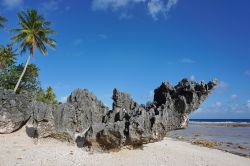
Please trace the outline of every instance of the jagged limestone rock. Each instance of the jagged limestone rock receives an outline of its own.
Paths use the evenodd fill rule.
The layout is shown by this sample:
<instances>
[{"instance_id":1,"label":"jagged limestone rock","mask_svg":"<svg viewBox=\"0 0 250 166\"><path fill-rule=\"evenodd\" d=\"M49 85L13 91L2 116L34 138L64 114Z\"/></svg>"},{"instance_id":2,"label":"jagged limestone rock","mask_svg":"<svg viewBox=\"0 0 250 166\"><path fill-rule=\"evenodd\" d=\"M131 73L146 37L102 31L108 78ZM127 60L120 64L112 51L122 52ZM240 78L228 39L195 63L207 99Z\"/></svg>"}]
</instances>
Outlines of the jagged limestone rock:
<instances>
[{"instance_id":1,"label":"jagged limestone rock","mask_svg":"<svg viewBox=\"0 0 250 166\"><path fill-rule=\"evenodd\" d=\"M27 94L28 93L15 94L13 90L8 90L0 89L0 134L4 134L11 133L18 129L22 127L30 117L32 113L32 109L31 108L33 100L33 97Z\"/></svg>"},{"instance_id":2,"label":"jagged limestone rock","mask_svg":"<svg viewBox=\"0 0 250 166\"><path fill-rule=\"evenodd\" d=\"M91 147L101 149L116 149L126 145L139 146L145 143L161 140L165 136L168 131L184 128L188 125L188 115L192 112L198 109L200 105L207 97L216 85L216 81L212 81L206 84L204 82L198 83L184 79L175 86L170 85L168 82L163 82L160 87L155 89L154 100L146 106L137 103L127 94L114 89L113 94L113 107L111 111L100 101L96 97L96 96L87 90L76 89L68 98L67 103L56 105L47 105L36 101L26 95L25 99L29 99L30 103L18 98L21 96L13 94L7 96L5 90L0 90L1 97L3 98L0 104L0 132L12 125L7 125L9 121L13 123L17 121L22 124L31 116L30 120L35 128L36 136L40 138L52 137L58 139L76 143L78 147ZM25 102L26 106L24 109L20 107L10 107L11 103L15 103L11 99L20 103ZM13 131L22 126L17 124L16 127L8 131ZM14 117L20 114L24 114L21 119ZM4 116L10 108L10 115ZM11 118L11 114L14 118ZM6 105L6 100L8 104Z\"/></svg>"}]
</instances>

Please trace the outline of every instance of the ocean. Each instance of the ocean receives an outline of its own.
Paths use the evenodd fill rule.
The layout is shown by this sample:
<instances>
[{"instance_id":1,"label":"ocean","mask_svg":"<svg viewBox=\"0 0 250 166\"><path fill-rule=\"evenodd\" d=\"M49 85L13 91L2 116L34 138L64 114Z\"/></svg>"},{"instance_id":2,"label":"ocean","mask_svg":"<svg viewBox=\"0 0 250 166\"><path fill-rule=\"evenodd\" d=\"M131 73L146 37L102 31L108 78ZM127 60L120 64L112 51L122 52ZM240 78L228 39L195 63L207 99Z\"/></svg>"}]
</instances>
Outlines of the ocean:
<instances>
[{"instance_id":1,"label":"ocean","mask_svg":"<svg viewBox=\"0 0 250 166\"><path fill-rule=\"evenodd\" d=\"M250 123L250 119L190 119L190 122L213 122L228 123Z\"/></svg>"},{"instance_id":2,"label":"ocean","mask_svg":"<svg viewBox=\"0 0 250 166\"><path fill-rule=\"evenodd\" d=\"M190 123L186 129L173 131L169 132L168 136L172 138L190 142L194 144L210 147L229 152L235 154L247 157L250 157L250 119L190 119Z\"/></svg>"}]
</instances>

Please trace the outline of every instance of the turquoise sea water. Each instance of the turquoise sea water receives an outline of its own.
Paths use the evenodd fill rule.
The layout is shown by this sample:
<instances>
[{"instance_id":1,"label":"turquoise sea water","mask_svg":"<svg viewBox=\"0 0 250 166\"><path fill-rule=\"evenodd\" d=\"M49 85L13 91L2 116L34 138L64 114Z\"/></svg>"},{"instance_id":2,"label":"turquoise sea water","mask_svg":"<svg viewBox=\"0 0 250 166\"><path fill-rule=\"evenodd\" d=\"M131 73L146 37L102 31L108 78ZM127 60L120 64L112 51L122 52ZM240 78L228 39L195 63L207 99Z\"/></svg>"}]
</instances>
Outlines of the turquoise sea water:
<instances>
[{"instance_id":1,"label":"turquoise sea water","mask_svg":"<svg viewBox=\"0 0 250 166\"><path fill-rule=\"evenodd\" d=\"M250 121L248 120L234 120L230 119L232 120L191 120L191 122L187 128L186 129L173 131L169 133L169 137L176 138L180 138L190 142L196 140L203 140L215 142L219 142L222 144L214 148L226 151L236 154L244 155L250 155L250 126L239 127L231 126L229 126L223 124L230 123L239 124L246 123L250 125ZM216 125L212 124L215 123Z\"/></svg>"}]
</instances>

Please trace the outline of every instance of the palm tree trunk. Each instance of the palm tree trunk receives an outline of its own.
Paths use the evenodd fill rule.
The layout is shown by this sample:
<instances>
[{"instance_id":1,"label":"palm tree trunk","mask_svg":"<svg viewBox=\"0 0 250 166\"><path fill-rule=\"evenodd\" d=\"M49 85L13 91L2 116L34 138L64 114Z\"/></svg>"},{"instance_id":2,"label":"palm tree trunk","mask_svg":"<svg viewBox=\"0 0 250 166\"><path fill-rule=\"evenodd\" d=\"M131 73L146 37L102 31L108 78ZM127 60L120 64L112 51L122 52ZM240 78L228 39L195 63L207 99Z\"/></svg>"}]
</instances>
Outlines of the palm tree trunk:
<instances>
[{"instance_id":1,"label":"palm tree trunk","mask_svg":"<svg viewBox=\"0 0 250 166\"><path fill-rule=\"evenodd\" d=\"M19 78L19 79L15 87L14 92L16 92L23 77L25 73L27 68L30 61L31 56L29 55L24 68L20 77Z\"/></svg>"}]
</instances>

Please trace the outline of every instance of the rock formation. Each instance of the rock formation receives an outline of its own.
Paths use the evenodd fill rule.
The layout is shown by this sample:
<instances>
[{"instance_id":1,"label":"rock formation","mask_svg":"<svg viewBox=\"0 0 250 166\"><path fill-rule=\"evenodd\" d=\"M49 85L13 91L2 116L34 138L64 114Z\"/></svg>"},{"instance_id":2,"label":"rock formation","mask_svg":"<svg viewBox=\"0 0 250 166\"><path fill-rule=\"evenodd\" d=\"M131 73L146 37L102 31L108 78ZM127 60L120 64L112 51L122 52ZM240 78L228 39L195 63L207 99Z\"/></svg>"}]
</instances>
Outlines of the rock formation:
<instances>
[{"instance_id":1,"label":"rock formation","mask_svg":"<svg viewBox=\"0 0 250 166\"><path fill-rule=\"evenodd\" d=\"M172 86L167 82L163 82L160 87L156 88L154 92L154 100L146 105L141 105L135 102L128 94L120 92L116 89L113 90L113 107L111 111L100 101L96 97L96 96L87 90L76 89L68 98L66 103L57 105L47 105L37 101L31 95L24 93L16 95L13 91L0 89L0 133L11 133L24 125L29 120L35 130L35 136L39 138L45 138L50 137L62 140L76 143L78 147L92 147L105 150L112 149L116 149L126 145L139 146L145 143L161 140L166 135L167 131L185 128L188 124L188 115L192 112L198 109L200 105L207 97L216 85L216 81L212 81L206 84L204 82L198 83L184 79L176 85Z\"/></svg>"},{"instance_id":2,"label":"rock formation","mask_svg":"<svg viewBox=\"0 0 250 166\"><path fill-rule=\"evenodd\" d=\"M18 95L13 92L15 91L9 90L5 90L0 88L0 133L7 134L15 131L24 125L30 117L32 113L32 105L30 104L33 100L32 96L31 96L26 93L18 94Z\"/></svg>"}]
</instances>

